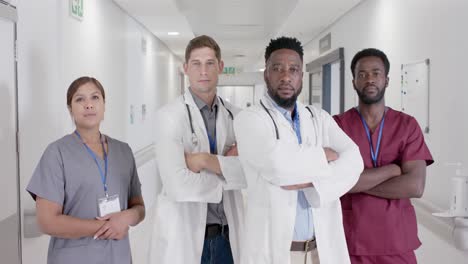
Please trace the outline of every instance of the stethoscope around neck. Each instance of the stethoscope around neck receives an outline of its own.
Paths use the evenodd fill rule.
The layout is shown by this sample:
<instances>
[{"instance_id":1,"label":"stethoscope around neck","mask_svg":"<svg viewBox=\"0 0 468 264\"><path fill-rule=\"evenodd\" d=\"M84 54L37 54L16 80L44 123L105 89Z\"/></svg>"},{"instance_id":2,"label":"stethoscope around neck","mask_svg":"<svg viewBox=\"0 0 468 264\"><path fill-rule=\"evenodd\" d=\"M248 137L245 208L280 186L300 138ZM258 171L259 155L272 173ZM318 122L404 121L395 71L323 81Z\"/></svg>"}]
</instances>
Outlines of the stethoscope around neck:
<instances>
[{"instance_id":1,"label":"stethoscope around neck","mask_svg":"<svg viewBox=\"0 0 468 264\"><path fill-rule=\"evenodd\" d=\"M190 128L191 130L191 136L192 144L195 146L199 145L198 144L198 138L195 132L193 125L193 121L190 109L190 107L186 102L185 104L186 108L189 119ZM232 121L234 120L234 117L231 111L226 107L224 102L221 97L218 97L218 98L223 106L227 111ZM185 102L185 95L184 97L183 96Z\"/></svg>"},{"instance_id":2,"label":"stethoscope around neck","mask_svg":"<svg viewBox=\"0 0 468 264\"><path fill-rule=\"evenodd\" d=\"M269 110L267 108L262 101L261 99L260 102L260 103L263 108L267 113L271 119L273 123L275 130L276 140L278 140L280 139L279 132L277 125ZM312 111L309 106L305 106L305 107L309 112L311 116L312 121L314 126L315 134L315 140L316 146L318 143L318 129L317 122Z\"/></svg>"}]
</instances>

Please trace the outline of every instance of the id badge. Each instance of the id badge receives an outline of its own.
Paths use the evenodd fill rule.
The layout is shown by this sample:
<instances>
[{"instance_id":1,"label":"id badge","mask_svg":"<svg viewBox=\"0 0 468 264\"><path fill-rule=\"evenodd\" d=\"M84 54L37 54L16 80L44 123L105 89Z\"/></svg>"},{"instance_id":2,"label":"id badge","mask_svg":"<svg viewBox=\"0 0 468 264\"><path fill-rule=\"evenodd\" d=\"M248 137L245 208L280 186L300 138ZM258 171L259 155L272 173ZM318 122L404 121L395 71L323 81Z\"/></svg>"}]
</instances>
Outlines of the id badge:
<instances>
[{"instance_id":1,"label":"id badge","mask_svg":"<svg viewBox=\"0 0 468 264\"><path fill-rule=\"evenodd\" d=\"M99 210L100 212L100 217L102 217L111 213L118 212L122 211L121 210L120 206L119 195L116 194L111 196L98 199Z\"/></svg>"}]
</instances>

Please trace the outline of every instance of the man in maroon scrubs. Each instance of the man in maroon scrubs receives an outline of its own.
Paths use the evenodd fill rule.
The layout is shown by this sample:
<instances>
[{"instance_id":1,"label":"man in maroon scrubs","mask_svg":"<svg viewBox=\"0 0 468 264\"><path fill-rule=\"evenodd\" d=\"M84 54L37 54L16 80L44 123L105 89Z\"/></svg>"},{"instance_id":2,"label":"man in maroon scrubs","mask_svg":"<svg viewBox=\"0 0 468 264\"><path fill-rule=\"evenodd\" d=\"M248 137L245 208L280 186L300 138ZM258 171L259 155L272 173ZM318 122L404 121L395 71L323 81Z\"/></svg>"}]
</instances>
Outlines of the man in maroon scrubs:
<instances>
[{"instance_id":1,"label":"man in maroon scrubs","mask_svg":"<svg viewBox=\"0 0 468 264\"><path fill-rule=\"evenodd\" d=\"M345 232L352 264L382 264L417 263L414 252L421 244L417 235L417 223L414 209L409 199L421 197L424 191L426 172L426 166L432 164L433 160L418 123L413 117L385 106L384 94L389 81L388 74L390 65L386 56L382 51L374 49L366 49L357 53L352 61L351 66L353 77L353 86L359 97L359 105L340 115L334 117L338 124L359 147L366 167L357 183L350 192L341 198Z\"/></svg>"}]
</instances>

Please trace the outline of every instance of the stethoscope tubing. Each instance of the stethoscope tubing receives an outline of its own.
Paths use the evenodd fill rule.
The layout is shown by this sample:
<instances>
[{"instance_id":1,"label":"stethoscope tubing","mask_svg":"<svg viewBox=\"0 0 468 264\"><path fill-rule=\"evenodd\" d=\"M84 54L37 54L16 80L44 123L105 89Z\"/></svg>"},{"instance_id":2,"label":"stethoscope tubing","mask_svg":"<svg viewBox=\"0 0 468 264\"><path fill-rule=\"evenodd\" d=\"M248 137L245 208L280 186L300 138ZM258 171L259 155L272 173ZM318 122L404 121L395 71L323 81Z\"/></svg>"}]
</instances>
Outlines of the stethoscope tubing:
<instances>
[{"instance_id":1,"label":"stethoscope tubing","mask_svg":"<svg viewBox=\"0 0 468 264\"><path fill-rule=\"evenodd\" d=\"M272 120L275 130L276 139L278 140L280 139L279 132L277 125L273 117L268 109L260 99L260 103L263 108ZM309 112L311 116L313 124L315 131L315 140L316 146L318 143L318 130L317 121L315 117L314 119L314 115L312 111L309 106L305 106L305 107Z\"/></svg>"},{"instance_id":2,"label":"stethoscope tubing","mask_svg":"<svg viewBox=\"0 0 468 264\"><path fill-rule=\"evenodd\" d=\"M189 121L192 137L192 143L193 145L197 145L198 144L198 140L193 126L193 120L192 115L190 110L190 106L186 103L185 104L186 108L189 119ZM223 106L227 111L232 121L234 120L234 117L231 111L226 107L224 102L221 97L218 97L218 98ZM183 98L185 103L185 95Z\"/></svg>"}]
</instances>

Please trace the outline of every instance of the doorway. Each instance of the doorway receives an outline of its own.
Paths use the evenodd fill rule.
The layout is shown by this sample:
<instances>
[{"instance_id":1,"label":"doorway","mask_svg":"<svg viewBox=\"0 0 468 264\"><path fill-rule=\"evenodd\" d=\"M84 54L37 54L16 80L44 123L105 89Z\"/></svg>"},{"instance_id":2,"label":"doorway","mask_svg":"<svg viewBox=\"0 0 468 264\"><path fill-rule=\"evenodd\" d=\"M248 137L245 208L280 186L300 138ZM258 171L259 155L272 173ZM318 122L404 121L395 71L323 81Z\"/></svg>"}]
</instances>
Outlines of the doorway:
<instances>
[{"instance_id":1,"label":"doorway","mask_svg":"<svg viewBox=\"0 0 468 264\"><path fill-rule=\"evenodd\" d=\"M309 74L309 103L323 109L332 115L339 114L344 112L344 48L340 48L314 60L306 65L306 70Z\"/></svg>"}]
</instances>

